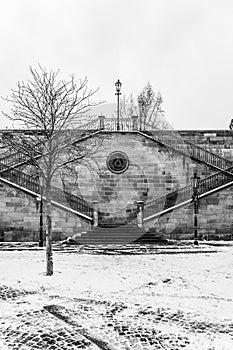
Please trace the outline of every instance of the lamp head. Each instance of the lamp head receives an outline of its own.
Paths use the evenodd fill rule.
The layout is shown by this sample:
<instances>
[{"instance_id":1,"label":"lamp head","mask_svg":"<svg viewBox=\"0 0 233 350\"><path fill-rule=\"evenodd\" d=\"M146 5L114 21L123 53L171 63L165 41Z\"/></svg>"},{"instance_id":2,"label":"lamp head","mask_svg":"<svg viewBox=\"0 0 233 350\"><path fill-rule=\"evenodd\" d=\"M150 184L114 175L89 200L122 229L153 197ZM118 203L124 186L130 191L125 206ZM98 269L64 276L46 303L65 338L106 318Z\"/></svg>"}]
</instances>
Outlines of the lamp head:
<instances>
[{"instance_id":1,"label":"lamp head","mask_svg":"<svg viewBox=\"0 0 233 350\"><path fill-rule=\"evenodd\" d=\"M193 189L196 189L196 191L199 187L200 181L200 177L196 175L198 174L195 172L194 171L194 176L191 178L192 184Z\"/></svg>"},{"instance_id":2,"label":"lamp head","mask_svg":"<svg viewBox=\"0 0 233 350\"><path fill-rule=\"evenodd\" d=\"M121 88L122 84L119 79L118 79L116 83L115 84L116 89L117 93L120 93Z\"/></svg>"}]
</instances>

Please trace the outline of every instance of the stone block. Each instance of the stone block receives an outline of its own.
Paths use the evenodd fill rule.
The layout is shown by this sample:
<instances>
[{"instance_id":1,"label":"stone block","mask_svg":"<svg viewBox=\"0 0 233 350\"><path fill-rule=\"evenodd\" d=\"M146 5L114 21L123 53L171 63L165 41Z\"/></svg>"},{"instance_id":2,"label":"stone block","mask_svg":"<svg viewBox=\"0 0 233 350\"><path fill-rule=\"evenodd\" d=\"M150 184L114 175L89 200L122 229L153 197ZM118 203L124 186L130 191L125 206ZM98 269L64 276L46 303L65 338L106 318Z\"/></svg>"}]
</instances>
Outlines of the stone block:
<instances>
[{"instance_id":1,"label":"stone block","mask_svg":"<svg viewBox=\"0 0 233 350\"><path fill-rule=\"evenodd\" d=\"M5 242L9 242L13 241L13 232L11 231L5 231L4 234L4 240Z\"/></svg>"},{"instance_id":2,"label":"stone block","mask_svg":"<svg viewBox=\"0 0 233 350\"><path fill-rule=\"evenodd\" d=\"M34 231L32 230L28 230L22 231L14 230L13 233L12 237L13 241L18 242L33 242L35 239Z\"/></svg>"},{"instance_id":3,"label":"stone block","mask_svg":"<svg viewBox=\"0 0 233 350\"><path fill-rule=\"evenodd\" d=\"M64 235L62 235L62 231L53 231L52 236L52 240L54 241L58 241L62 239L60 238Z\"/></svg>"}]
</instances>

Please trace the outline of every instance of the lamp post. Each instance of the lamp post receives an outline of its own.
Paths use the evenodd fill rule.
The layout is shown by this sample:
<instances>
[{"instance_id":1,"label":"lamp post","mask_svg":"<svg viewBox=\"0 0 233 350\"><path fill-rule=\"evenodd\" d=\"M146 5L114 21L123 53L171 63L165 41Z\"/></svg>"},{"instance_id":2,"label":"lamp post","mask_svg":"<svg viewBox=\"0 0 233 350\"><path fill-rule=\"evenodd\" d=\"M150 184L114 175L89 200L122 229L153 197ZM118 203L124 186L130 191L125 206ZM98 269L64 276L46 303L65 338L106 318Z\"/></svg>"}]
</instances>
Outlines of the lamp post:
<instances>
[{"instance_id":1,"label":"lamp post","mask_svg":"<svg viewBox=\"0 0 233 350\"><path fill-rule=\"evenodd\" d=\"M195 171L194 174L195 175L191 178L193 191L193 197L192 197L194 204L194 212L193 216L194 228L194 245L198 245L198 207L198 194L200 179L200 178Z\"/></svg>"},{"instance_id":2,"label":"lamp post","mask_svg":"<svg viewBox=\"0 0 233 350\"><path fill-rule=\"evenodd\" d=\"M143 120L143 114L142 116L143 112L143 107L144 103L143 98L139 98L138 100L139 106L139 129L140 131L144 128L142 126Z\"/></svg>"},{"instance_id":3,"label":"lamp post","mask_svg":"<svg viewBox=\"0 0 233 350\"><path fill-rule=\"evenodd\" d=\"M232 118L229 126L229 128L232 132L233 130L233 120ZM231 233L230 238L230 240L233 240L233 233Z\"/></svg>"},{"instance_id":4,"label":"lamp post","mask_svg":"<svg viewBox=\"0 0 233 350\"><path fill-rule=\"evenodd\" d=\"M137 200L137 220L138 226L139 228L143 228L143 213L144 205L144 201L139 200L138 202Z\"/></svg>"},{"instance_id":5,"label":"lamp post","mask_svg":"<svg viewBox=\"0 0 233 350\"><path fill-rule=\"evenodd\" d=\"M119 104L119 97L121 93L120 92L122 84L119 79L118 79L116 83L115 82L116 91L115 95L117 95L117 130L120 130L119 115L120 115Z\"/></svg>"}]
</instances>

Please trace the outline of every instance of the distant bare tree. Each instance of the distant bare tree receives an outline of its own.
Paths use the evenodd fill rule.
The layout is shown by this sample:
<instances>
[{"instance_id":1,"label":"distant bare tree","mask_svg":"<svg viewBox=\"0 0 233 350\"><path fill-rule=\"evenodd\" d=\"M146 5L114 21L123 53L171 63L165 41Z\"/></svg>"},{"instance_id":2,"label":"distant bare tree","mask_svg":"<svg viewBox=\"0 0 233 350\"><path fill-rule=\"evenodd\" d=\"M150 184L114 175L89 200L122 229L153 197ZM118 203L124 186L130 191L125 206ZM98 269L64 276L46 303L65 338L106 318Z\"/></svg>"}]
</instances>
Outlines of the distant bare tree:
<instances>
[{"instance_id":1,"label":"distant bare tree","mask_svg":"<svg viewBox=\"0 0 233 350\"><path fill-rule=\"evenodd\" d=\"M59 71L49 71L39 66L39 69L30 68L31 78L28 82L18 82L17 90L11 90L11 95L4 99L11 104L11 114L2 113L14 122L20 122L24 129L34 130L32 134L26 133L15 134L13 138L9 140L9 145L15 150L22 153L28 157L33 165L37 168L44 183L46 202L46 275L53 275L52 238L52 219L51 196L51 184L54 177L60 172L64 172L64 166L71 166L75 162L79 162L89 156L94 152L92 147L86 147L85 143L74 143L77 139L77 128L83 120L83 115L88 112L89 108L98 104L91 101L92 96L96 93L97 90L89 90L87 86L88 82L86 78L76 83L73 75L69 80L58 80L58 75ZM37 155L41 155L39 160Z\"/></svg>"},{"instance_id":2,"label":"distant bare tree","mask_svg":"<svg viewBox=\"0 0 233 350\"><path fill-rule=\"evenodd\" d=\"M138 96L137 101L138 101L139 111L140 123L143 125L149 124L154 127L158 127L160 123L161 118L164 116L164 112L161 108L162 103L163 101L160 92L156 95L149 81Z\"/></svg>"},{"instance_id":3,"label":"distant bare tree","mask_svg":"<svg viewBox=\"0 0 233 350\"><path fill-rule=\"evenodd\" d=\"M164 112L162 109L162 105L163 99L159 91L156 95L150 83L148 82L147 84L139 94L136 101L134 99L132 93L129 97L123 96L120 103L120 115L123 117L130 117L133 115L139 115L139 122L140 128L144 129L146 125L150 125L152 127L162 129L167 128L168 124L164 117Z\"/></svg>"},{"instance_id":4,"label":"distant bare tree","mask_svg":"<svg viewBox=\"0 0 233 350\"><path fill-rule=\"evenodd\" d=\"M137 101L136 103L132 94L131 93L128 97L124 95L123 95L121 100L120 101L120 116L122 117L129 118L134 115L137 115L138 113L138 106Z\"/></svg>"}]
</instances>

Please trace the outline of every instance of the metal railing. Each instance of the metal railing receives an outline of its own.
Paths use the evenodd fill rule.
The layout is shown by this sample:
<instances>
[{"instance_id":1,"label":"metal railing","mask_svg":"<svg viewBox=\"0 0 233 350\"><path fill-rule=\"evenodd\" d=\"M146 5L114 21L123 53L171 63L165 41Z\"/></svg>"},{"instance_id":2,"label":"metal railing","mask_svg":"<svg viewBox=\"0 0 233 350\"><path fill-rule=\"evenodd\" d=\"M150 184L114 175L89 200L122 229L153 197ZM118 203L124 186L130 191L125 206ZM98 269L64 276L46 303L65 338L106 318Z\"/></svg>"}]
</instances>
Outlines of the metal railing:
<instances>
[{"instance_id":1,"label":"metal railing","mask_svg":"<svg viewBox=\"0 0 233 350\"><path fill-rule=\"evenodd\" d=\"M132 118L120 118L119 123L119 131L132 131L137 130L143 134L147 131L150 131L149 135L156 141L177 151L189 157L197 160L217 169L226 169L232 165L233 163L229 160L223 157L201 147L189 141L184 140L177 132L170 130L162 129L158 129L152 124L146 122L141 123L139 119L137 121L134 125ZM117 118L105 118L103 124L104 125L103 129L107 131L117 131ZM100 120L97 118L86 124L81 127L86 130L89 128L96 130L100 130ZM145 136L149 136L146 133Z\"/></svg>"},{"instance_id":2,"label":"metal railing","mask_svg":"<svg viewBox=\"0 0 233 350\"><path fill-rule=\"evenodd\" d=\"M66 191L54 186L51 186L51 199L56 202L72 209L93 219L93 209L90 203L79 197ZM0 163L0 177L1 177L23 188L26 193L28 189L28 195L34 195L29 192L29 190L39 195L41 194L41 188L39 184L39 181L33 180L31 176L21 171L17 170L13 168L8 168L6 171L6 165Z\"/></svg>"},{"instance_id":3,"label":"metal railing","mask_svg":"<svg viewBox=\"0 0 233 350\"><path fill-rule=\"evenodd\" d=\"M197 159L202 162L209 165L219 169L226 169L232 165L233 163L229 160L223 157L196 145L193 143L182 139L182 137L169 130L160 130L150 136L154 139L162 143L167 146L171 147L176 150L192 158Z\"/></svg>"},{"instance_id":4,"label":"metal railing","mask_svg":"<svg viewBox=\"0 0 233 350\"><path fill-rule=\"evenodd\" d=\"M161 214L168 209L172 209L176 205L180 204L192 199L193 191L191 184L164 195L146 202L144 206L144 218L147 218L156 214L161 213ZM233 180L233 166L226 170L230 173L224 172L219 172L211 175L205 178L200 180L199 189L199 196L203 197L208 194L208 192L215 190L222 186L232 182Z\"/></svg>"},{"instance_id":5,"label":"metal railing","mask_svg":"<svg viewBox=\"0 0 233 350\"><path fill-rule=\"evenodd\" d=\"M145 130L152 130L154 131L149 133L151 138L165 145L190 157L200 161L215 168L229 171L229 173L225 172L216 173L200 181L200 186L199 193L203 194L209 191L217 188L232 181L233 177L233 169L232 162L216 154L202 148L188 141L183 140L180 135L170 130L154 130L152 125L145 123ZM1 176L16 184L34 192L40 194L39 184L31 179L30 175L9 167L20 165L24 162L28 162L28 157L23 154L16 152L1 159L0 160L0 168ZM150 201L146 202L144 208L144 218L149 217L155 214L163 211L188 200L192 197L192 191L191 184ZM52 189L52 199L61 203L88 216L93 217L93 209L90 204L82 199L66 191L53 186ZM120 131L133 131L133 123L131 118L120 118ZM104 120L104 130L117 131L117 122L116 118L109 118ZM86 130L100 130L99 117L80 127ZM148 134L141 132L142 134L148 137Z\"/></svg>"},{"instance_id":6,"label":"metal railing","mask_svg":"<svg viewBox=\"0 0 233 350\"><path fill-rule=\"evenodd\" d=\"M133 129L132 119L130 118L120 118L119 123L119 131L132 131ZM113 131L117 131L117 122L116 118L107 118L106 120L105 118L104 129L104 130Z\"/></svg>"},{"instance_id":7,"label":"metal railing","mask_svg":"<svg viewBox=\"0 0 233 350\"><path fill-rule=\"evenodd\" d=\"M0 161L0 176L13 183L37 194L40 195L41 189L38 182L32 179L32 176L25 173L19 170L14 169L26 163L30 162L30 158L22 153L18 152L15 152L11 154L1 158ZM68 206L72 209L85 215L92 218L93 216L93 209L90 203L79 197L66 191L52 185L51 190L51 199L67 207ZM37 151L34 155L40 157Z\"/></svg>"},{"instance_id":8,"label":"metal railing","mask_svg":"<svg viewBox=\"0 0 233 350\"><path fill-rule=\"evenodd\" d=\"M15 166L30 162L30 158L22 153L18 152L15 152L1 158L0 159L1 164L6 166L7 167ZM39 158L39 155L38 156Z\"/></svg>"}]
</instances>

